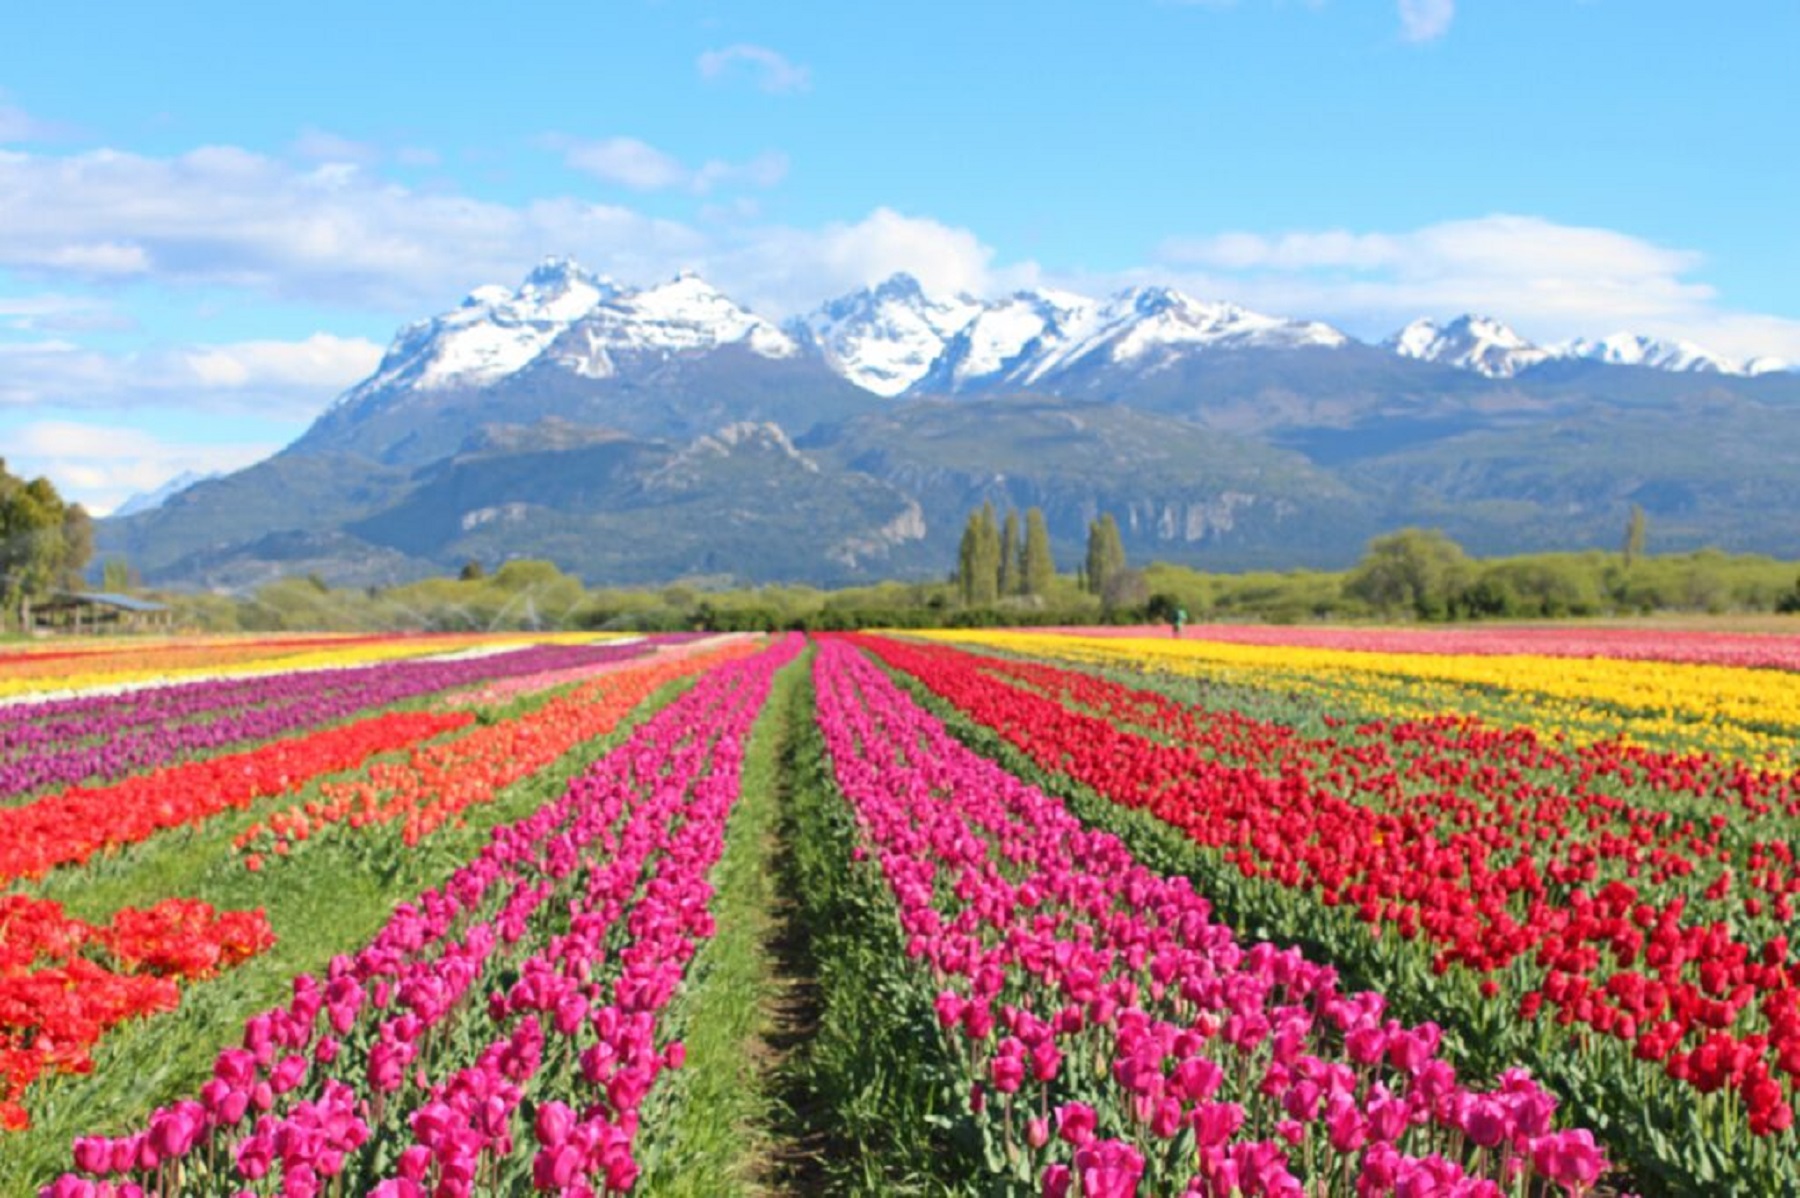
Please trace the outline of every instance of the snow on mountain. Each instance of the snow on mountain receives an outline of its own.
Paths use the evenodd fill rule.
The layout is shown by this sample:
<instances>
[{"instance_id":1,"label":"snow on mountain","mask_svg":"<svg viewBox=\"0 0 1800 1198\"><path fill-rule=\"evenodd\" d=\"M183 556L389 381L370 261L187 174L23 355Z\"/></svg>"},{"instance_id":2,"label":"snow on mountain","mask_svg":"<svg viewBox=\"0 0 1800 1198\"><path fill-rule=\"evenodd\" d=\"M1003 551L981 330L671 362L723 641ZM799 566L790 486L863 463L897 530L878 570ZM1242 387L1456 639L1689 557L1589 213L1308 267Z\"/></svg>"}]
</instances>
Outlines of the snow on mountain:
<instances>
[{"instance_id":1,"label":"snow on mountain","mask_svg":"<svg viewBox=\"0 0 1800 1198\"><path fill-rule=\"evenodd\" d=\"M1660 339L1646 336L1619 333L1597 340L1577 339L1558 347L1559 356L1678 372L1737 374L1751 373L1745 365L1727 360L1689 341Z\"/></svg>"},{"instance_id":2,"label":"snow on mountain","mask_svg":"<svg viewBox=\"0 0 1800 1198\"><path fill-rule=\"evenodd\" d=\"M815 347L838 374L864 389L889 399L917 383L941 356L948 341L984 311L982 303L966 295L941 298L928 295L914 276L900 272L877 286L863 289L828 303L789 324L790 332Z\"/></svg>"},{"instance_id":3,"label":"snow on mountain","mask_svg":"<svg viewBox=\"0 0 1800 1198\"><path fill-rule=\"evenodd\" d=\"M150 492L134 494L125 500L108 515L115 518L128 516L158 509L175 496L199 483L219 477L216 473L203 474L191 471L185 471Z\"/></svg>"},{"instance_id":4,"label":"snow on mountain","mask_svg":"<svg viewBox=\"0 0 1800 1198\"><path fill-rule=\"evenodd\" d=\"M1262 314L1229 303L1201 301L1165 286L1138 286L1099 299L1042 287L991 300L930 294L907 273L832 301L782 327L757 315L689 271L657 286L633 290L585 271L571 259L549 258L514 289L493 285L478 287L453 311L402 329L374 375L341 398L341 405L395 389L423 392L483 387L534 366L601 380L638 365L735 346L767 359L786 359L809 350L847 381L881 397L1051 386L1070 371L1117 370L1136 378L1171 367L1190 353L1213 350L1339 348L1352 341L1327 324ZM1626 335L1541 348L1493 318L1465 314L1445 324L1418 319L1382 344L1399 356L1435 362L1504 379L1551 359L1574 358L1668 370L1754 375L1788 368L1776 359L1731 362L1690 343Z\"/></svg>"},{"instance_id":5,"label":"snow on mountain","mask_svg":"<svg viewBox=\"0 0 1800 1198\"><path fill-rule=\"evenodd\" d=\"M1465 314L1442 326L1429 319L1416 320L1382 344L1399 356L1438 363L1477 372L1490 378L1510 378L1555 356L1553 352L1532 344L1507 325L1490 317Z\"/></svg>"},{"instance_id":6,"label":"snow on mountain","mask_svg":"<svg viewBox=\"0 0 1800 1198\"><path fill-rule=\"evenodd\" d=\"M1091 314L1064 344L1046 349L1031 375L1033 381L1101 354L1106 361L1154 369L1174 355L1192 348L1259 349L1337 348L1348 344L1350 338L1327 325L1264 315L1229 303L1199 301L1168 287L1133 287L1091 308Z\"/></svg>"},{"instance_id":7,"label":"snow on mountain","mask_svg":"<svg viewBox=\"0 0 1800 1198\"><path fill-rule=\"evenodd\" d=\"M1187 352L1204 349L1265 349L1334 348L1349 344L1349 337L1327 325L1263 315L1231 304L1203 302L1166 287L1134 287L1102 300L1046 289L1019 292L988 305L947 344L942 359L918 385L919 389L962 390L1038 384L1079 365L1115 365L1145 374L1165 367Z\"/></svg>"},{"instance_id":8,"label":"snow on mountain","mask_svg":"<svg viewBox=\"0 0 1800 1198\"><path fill-rule=\"evenodd\" d=\"M1600 339L1580 338L1545 347L1534 344L1503 323L1492 318L1465 314L1441 326L1429 319L1417 319L1381 344L1399 356L1468 369L1492 378L1509 378L1546 361L1583 360L1675 372L1757 375L1789 369L1787 363L1778 358L1758 357L1741 363L1723 357L1689 341L1620 333Z\"/></svg>"},{"instance_id":9,"label":"snow on mountain","mask_svg":"<svg viewBox=\"0 0 1800 1198\"><path fill-rule=\"evenodd\" d=\"M396 386L424 391L487 385L543 361L588 377L603 378L615 375L621 356L665 357L739 344L766 358L787 358L798 352L798 345L774 324L746 310L694 274L685 272L665 284L638 290L623 288L611 280L588 273L571 259L547 258L514 291L498 285L478 286L455 311L405 327L390 347L375 375L346 394L341 403Z\"/></svg>"}]
</instances>

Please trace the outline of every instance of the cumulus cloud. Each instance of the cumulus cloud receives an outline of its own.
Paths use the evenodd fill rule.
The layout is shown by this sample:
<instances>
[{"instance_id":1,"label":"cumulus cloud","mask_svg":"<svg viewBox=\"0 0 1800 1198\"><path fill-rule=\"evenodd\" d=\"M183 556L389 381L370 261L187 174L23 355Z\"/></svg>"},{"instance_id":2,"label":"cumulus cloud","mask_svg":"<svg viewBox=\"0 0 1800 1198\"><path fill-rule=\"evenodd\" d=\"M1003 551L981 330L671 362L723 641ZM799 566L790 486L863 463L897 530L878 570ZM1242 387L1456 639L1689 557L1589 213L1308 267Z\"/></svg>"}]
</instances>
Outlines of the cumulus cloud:
<instances>
[{"instance_id":1,"label":"cumulus cloud","mask_svg":"<svg viewBox=\"0 0 1800 1198\"><path fill-rule=\"evenodd\" d=\"M969 230L881 207L856 222L837 222L815 229L761 227L747 232L739 244L721 249L713 268L719 279L761 310L781 316L808 308L827 298L874 283L902 270L914 274L929 291L990 294L1035 282L1038 272L1032 263L997 268L994 250Z\"/></svg>"},{"instance_id":2,"label":"cumulus cloud","mask_svg":"<svg viewBox=\"0 0 1800 1198\"><path fill-rule=\"evenodd\" d=\"M1440 223L1401 232L1303 231L1274 234L1236 232L1164 242L1157 268L1192 289L1268 308L1333 320L1363 335L1380 335L1421 314L1445 316L1472 311L1500 316L1541 341L1627 330L1692 339L1730 357L1772 354L1800 361L1800 322L1728 311L1714 288L1693 278L1703 256L1605 228L1565 225L1537 217L1501 214Z\"/></svg>"},{"instance_id":3,"label":"cumulus cloud","mask_svg":"<svg viewBox=\"0 0 1800 1198\"><path fill-rule=\"evenodd\" d=\"M44 475L54 479L60 491L85 504L96 515L104 515L133 495L152 491L183 473L205 474L235 470L265 458L280 446L262 443L174 444L141 429L77 421L43 420L5 429L9 468L27 475Z\"/></svg>"},{"instance_id":4,"label":"cumulus cloud","mask_svg":"<svg viewBox=\"0 0 1800 1198\"><path fill-rule=\"evenodd\" d=\"M1436 40L1447 33L1455 17L1455 0L1399 0L1398 7L1402 36L1407 42L1422 43Z\"/></svg>"},{"instance_id":5,"label":"cumulus cloud","mask_svg":"<svg viewBox=\"0 0 1800 1198\"><path fill-rule=\"evenodd\" d=\"M208 287L261 299L373 309L400 323L446 309L477 283L514 283L544 254L568 254L627 283L647 284L689 267L769 316L785 315L905 269L936 290L992 294L1039 281L1035 264L1003 262L976 232L921 215L877 208L861 218L805 228L772 223L715 176L773 180L780 166L691 166L653 149L637 165L640 181L713 191L717 198L694 223L652 217L632 207L559 197L506 205L450 192L413 190L351 162L306 166L229 147L209 147L166 159L104 150L63 156L0 152L0 268L50 291L121 280L164 288ZM1169 281L1201 295L1241 301L1273 312L1327 318L1362 336L1381 336L1420 314L1493 313L1540 341L1626 330L1685 337L1735 357L1769 354L1800 361L1800 336L1793 320L1731 310L1703 279L1700 255L1614 230L1562 224L1540 217L1500 214L1397 230L1238 231L1169 240L1143 269L1099 279L1057 278L1059 283L1097 290L1130 281ZM174 350L103 356L68 348L36 353L31 371L0 382L0 399L73 379L106 394L147 394L142 381L101 382L106 369L185 379L202 402L216 400ZM78 333L82 312L20 311L20 300L0 323L48 342Z\"/></svg>"},{"instance_id":6,"label":"cumulus cloud","mask_svg":"<svg viewBox=\"0 0 1800 1198\"><path fill-rule=\"evenodd\" d=\"M904 268L937 288L977 290L1030 281L1030 266L995 272L993 251L969 230L883 208L859 220L801 229L761 222L753 205L710 204L704 226L648 216L629 207L558 197L511 205L407 188L348 162L307 167L229 147L208 147L167 159L104 150L61 157L0 153L0 269L60 285L137 279L158 285L226 288L280 301L367 307L406 321L445 308L478 283L512 283L545 254L569 254L624 281L648 283L692 267L744 300L783 314ZM685 165L647 146L587 163L630 173L640 182L723 192L726 182L770 185L787 167L777 155L740 164ZM599 144L560 140L554 146L570 156Z\"/></svg>"},{"instance_id":7,"label":"cumulus cloud","mask_svg":"<svg viewBox=\"0 0 1800 1198\"><path fill-rule=\"evenodd\" d=\"M746 43L739 43L719 49L704 51L696 61L700 76L709 80L718 80L743 72L751 76L761 91L776 94L800 92L809 89L811 82L810 68L794 63L780 53L768 47Z\"/></svg>"},{"instance_id":8,"label":"cumulus cloud","mask_svg":"<svg viewBox=\"0 0 1800 1198\"><path fill-rule=\"evenodd\" d=\"M295 420L315 414L334 394L370 373L381 358L381 348L370 341L318 333L299 342L255 341L107 353L62 338L0 343L0 407L46 408L179 408L252 413Z\"/></svg>"},{"instance_id":9,"label":"cumulus cloud","mask_svg":"<svg viewBox=\"0 0 1800 1198\"><path fill-rule=\"evenodd\" d=\"M444 306L475 282L515 279L524 265L550 252L572 252L627 277L657 275L704 249L704 238L686 225L648 216L621 206L556 197L515 205L407 188L346 162L307 167L233 147L206 147L165 159L105 149L62 157L0 152L0 267L32 279L89 282L148 279L164 285L200 285L241 290L274 300L369 307L406 318Z\"/></svg>"},{"instance_id":10,"label":"cumulus cloud","mask_svg":"<svg viewBox=\"0 0 1800 1198\"><path fill-rule=\"evenodd\" d=\"M738 164L712 159L692 169L677 158L639 139L621 136L595 141L584 141L552 136L545 143L563 151L565 164L601 180L643 192L679 189L702 195L726 185L774 186L787 174L788 160L783 154L770 152Z\"/></svg>"}]
</instances>

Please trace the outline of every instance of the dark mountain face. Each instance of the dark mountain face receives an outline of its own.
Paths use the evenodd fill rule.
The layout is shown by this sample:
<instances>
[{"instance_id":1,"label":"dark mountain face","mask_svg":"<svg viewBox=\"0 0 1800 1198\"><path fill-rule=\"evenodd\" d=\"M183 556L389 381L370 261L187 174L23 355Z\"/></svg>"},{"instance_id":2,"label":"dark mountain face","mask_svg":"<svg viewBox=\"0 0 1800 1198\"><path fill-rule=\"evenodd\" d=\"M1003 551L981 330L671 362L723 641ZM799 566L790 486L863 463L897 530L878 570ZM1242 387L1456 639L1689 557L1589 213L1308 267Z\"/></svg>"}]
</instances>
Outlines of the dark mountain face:
<instances>
[{"instance_id":1,"label":"dark mountain face","mask_svg":"<svg viewBox=\"0 0 1800 1198\"><path fill-rule=\"evenodd\" d=\"M858 294L809 325L777 329L690 276L636 293L553 262L515 291L483 287L455 311L404 329L380 367L284 452L236 474L195 484L150 510L100 523L101 552L123 554L152 581L243 587L296 571L369 586L451 570L470 558L548 557L593 582L648 583L686 576L827 582L940 574L953 561L964 514L979 503L1044 509L1059 559L1077 561L1088 521L1104 510L1119 517L1130 554L1225 568L1345 565L1375 532L1411 523L1437 524L1482 552L1614 545L1632 503L1646 508L1660 548L1721 547L1800 555L1800 524L1785 519L1800 491L1800 376L1624 366L1528 348L1495 374L1491 353L1474 369L1352 341L1333 330L1143 288L1098 306L1057 292L998 301L932 301L910 279ZM1042 329L1010 350L995 331L1023 312ZM889 386L916 376L912 391L888 400L847 381L845 374ZM949 398L918 393L936 380L961 392Z\"/></svg>"}]
</instances>

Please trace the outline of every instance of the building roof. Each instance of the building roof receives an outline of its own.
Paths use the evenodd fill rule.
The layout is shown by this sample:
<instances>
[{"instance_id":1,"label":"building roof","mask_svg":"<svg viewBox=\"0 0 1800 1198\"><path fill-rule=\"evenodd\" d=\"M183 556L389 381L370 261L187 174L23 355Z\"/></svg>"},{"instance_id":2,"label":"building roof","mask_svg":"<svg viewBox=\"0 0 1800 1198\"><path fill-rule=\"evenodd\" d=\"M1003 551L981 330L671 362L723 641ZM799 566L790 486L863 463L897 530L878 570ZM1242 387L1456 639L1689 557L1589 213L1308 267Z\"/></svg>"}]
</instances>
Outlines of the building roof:
<instances>
[{"instance_id":1,"label":"building roof","mask_svg":"<svg viewBox=\"0 0 1800 1198\"><path fill-rule=\"evenodd\" d=\"M166 605L117 593L97 592L75 592L58 594L52 602L111 607L124 611L136 613L155 613L169 610Z\"/></svg>"}]
</instances>

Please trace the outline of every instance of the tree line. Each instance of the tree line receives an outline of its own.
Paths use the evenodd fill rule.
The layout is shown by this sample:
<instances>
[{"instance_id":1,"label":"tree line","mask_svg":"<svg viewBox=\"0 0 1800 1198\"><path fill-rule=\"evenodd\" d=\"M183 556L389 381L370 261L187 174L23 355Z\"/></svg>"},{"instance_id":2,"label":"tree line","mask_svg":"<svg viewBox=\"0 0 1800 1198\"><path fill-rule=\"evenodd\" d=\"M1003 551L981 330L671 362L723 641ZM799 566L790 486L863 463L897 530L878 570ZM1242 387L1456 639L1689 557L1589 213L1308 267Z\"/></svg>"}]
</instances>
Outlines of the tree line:
<instances>
[{"instance_id":1,"label":"tree line","mask_svg":"<svg viewBox=\"0 0 1800 1198\"><path fill-rule=\"evenodd\" d=\"M1028 507L1021 522L1017 509L1010 509L999 523L991 500L969 513L960 542L958 562L953 579L963 605L973 608L992 605L1004 599L1018 597L1042 600L1051 594L1057 575L1046 522L1040 507ZM1142 576L1129 570L1119 526L1111 513L1103 513L1089 523L1085 559L1076 581L1083 592L1100 597L1105 606L1127 606L1143 588Z\"/></svg>"}]
</instances>

